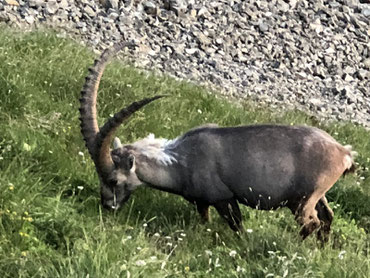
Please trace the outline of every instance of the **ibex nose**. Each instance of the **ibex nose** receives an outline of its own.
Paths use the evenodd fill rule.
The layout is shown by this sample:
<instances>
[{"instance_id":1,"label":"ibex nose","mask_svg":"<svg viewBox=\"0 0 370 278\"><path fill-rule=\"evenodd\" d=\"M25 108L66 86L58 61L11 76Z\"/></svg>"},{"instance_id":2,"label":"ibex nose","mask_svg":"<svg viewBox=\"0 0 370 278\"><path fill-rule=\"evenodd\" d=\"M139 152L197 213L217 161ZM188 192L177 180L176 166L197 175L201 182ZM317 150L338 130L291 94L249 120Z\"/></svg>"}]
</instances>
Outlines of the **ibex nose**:
<instances>
[{"instance_id":1,"label":"ibex nose","mask_svg":"<svg viewBox=\"0 0 370 278\"><path fill-rule=\"evenodd\" d=\"M112 210L117 210L119 208L119 204L117 204L116 199L114 194L114 198L108 199L103 199L102 197L102 202L101 200L102 205L105 209Z\"/></svg>"},{"instance_id":2,"label":"ibex nose","mask_svg":"<svg viewBox=\"0 0 370 278\"><path fill-rule=\"evenodd\" d=\"M102 200L102 205L105 209L112 210L117 210L119 207L119 205L115 204L113 200L110 200L106 201Z\"/></svg>"}]
</instances>

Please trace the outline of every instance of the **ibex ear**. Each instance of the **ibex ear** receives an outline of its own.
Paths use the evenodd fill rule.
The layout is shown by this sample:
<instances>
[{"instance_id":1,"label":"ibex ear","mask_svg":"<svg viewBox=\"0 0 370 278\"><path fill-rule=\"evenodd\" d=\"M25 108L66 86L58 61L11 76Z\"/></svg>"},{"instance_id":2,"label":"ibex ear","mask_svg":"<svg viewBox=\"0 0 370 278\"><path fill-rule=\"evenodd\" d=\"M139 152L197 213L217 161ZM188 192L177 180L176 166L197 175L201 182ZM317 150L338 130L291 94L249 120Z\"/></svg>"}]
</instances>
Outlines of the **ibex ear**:
<instances>
[{"instance_id":1,"label":"ibex ear","mask_svg":"<svg viewBox=\"0 0 370 278\"><path fill-rule=\"evenodd\" d=\"M122 144L119 138L117 137L115 137L114 140L113 145L115 150L116 149L123 147L122 146Z\"/></svg>"}]
</instances>

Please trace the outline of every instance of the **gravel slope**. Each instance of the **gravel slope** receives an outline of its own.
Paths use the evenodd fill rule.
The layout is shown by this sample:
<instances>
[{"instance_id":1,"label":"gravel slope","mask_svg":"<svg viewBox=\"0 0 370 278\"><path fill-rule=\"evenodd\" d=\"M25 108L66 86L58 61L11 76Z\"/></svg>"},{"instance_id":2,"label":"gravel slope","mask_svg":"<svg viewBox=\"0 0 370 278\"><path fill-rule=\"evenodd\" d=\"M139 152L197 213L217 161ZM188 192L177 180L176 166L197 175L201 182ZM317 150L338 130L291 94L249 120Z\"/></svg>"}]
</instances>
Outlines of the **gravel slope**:
<instances>
[{"instance_id":1,"label":"gravel slope","mask_svg":"<svg viewBox=\"0 0 370 278\"><path fill-rule=\"evenodd\" d=\"M37 0L22 1L18 0L1 0L0 5L0 20L12 26L20 28L37 28L43 26L55 28L68 35L75 35L88 45L96 49L102 49L123 37L138 42L141 46L132 54L136 65L146 69L154 69L184 79L189 80L221 89L223 94L239 98L248 98L274 108L298 108L321 118L348 120L370 127L370 7L369 0L306 1L285 1L281 0L263 1L236 1L216 0L212 1L184 0L169 0L131 1L103 0L99 1L85 0L51 0L47 1Z\"/></svg>"}]
</instances>

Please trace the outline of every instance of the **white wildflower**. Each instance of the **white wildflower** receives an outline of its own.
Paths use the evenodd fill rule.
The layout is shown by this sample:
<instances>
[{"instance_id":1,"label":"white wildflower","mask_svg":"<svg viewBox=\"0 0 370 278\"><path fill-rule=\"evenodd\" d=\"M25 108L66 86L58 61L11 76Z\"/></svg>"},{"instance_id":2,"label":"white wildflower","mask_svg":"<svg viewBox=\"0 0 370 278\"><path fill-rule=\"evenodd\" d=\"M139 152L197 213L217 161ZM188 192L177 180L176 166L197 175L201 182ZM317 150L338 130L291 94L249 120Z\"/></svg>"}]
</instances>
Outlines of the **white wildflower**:
<instances>
[{"instance_id":1,"label":"white wildflower","mask_svg":"<svg viewBox=\"0 0 370 278\"><path fill-rule=\"evenodd\" d=\"M147 222L146 224L145 222L143 225L144 228L148 226Z\"/></svg>"},{"instance_id":2,"label":"white wildflower","mask_svg":"<svg viewBox=\"0 0 370 278\"><path fill-rule=\"evenodd\" d=\"M245 273L244 272L247 270L245 268L238 266L237 267L236 271L239 272Z\"/></svg>"},{"instance_id":3,"label":"white wildflower","mask_svg":"<svg viewBox=\"0 0 370 278\"><path fill-rule=\"evenodd\" d=\"M82 186L77 186L78 191L79 190L83 190L85 188Z\"/></svg>"},{"instance_id":4,"label":"white wildflower","mask_svg":"<svg viewBox=\"0 0 370 278\"><path fill-rule=\"evenodd\" d=\"M229 256L234 257L236 256L237 252L234 250L233 250L229 252Z\"/></svg>"},{"instance_id":5,"label":"white wildflower","mask_svg":"<svg viewBox=\"0 0 370 278\"><path fill-rule=\"evenodd\" d=\"M248 233L252 233L254 231L251 229L247 229L246 232Z\"/></svg>"},{"instance_id":6,"label":"white wildflower","mask_svg":"<svg viewBox=\"0 0 370 278\"><path fill-rule=\"evenodd\" d=\"M186 237L186 234L184 233L180 233L180 236L185 237Z\"/></svg>"},{"instance_id":7,"label":"white wildflower","mask_svg":"<svg viewBox=\"0 0 370 278\"><path fill-rule=\"evenodd\" d=\"M347 251L343 250L339 252L341 253L338 254L338 257L341 261L343 259L345 254L347 253L345 252Z\"/></svg>"},{"instance_id":8,"label":"white wildflower","mask_svg":"<svg viewBox=\"0 0 370 278\"><path fill-rule=\"evenodd\" d=\"M158 233L153 234L154 237L160 237L160 234Z\"/></svg>"},{"instance_id":9,"label":"white wildflower","mask_svg":"<svg viewBox=\"0 0 370 278\"><path fill-rule=\"evenodd\" d=\"M208 256L212 256L212 251L208 250L205 250L205 252Z\"/></svg>"},{"instance_id":10,"label":"white wildflower","mask_svg":"<svg viewBox=\"0 0 370 278\"><path fill-rule=\"evenodd\" d=\"M221 264L219 264L219 258L216 258L215 262L215 266L216 268L221 266Z\"/></svg>"},{"instance_id":11,"label":"white wildflower","mask_svg":"<svg viewBox=\"0 0 370 278\"><path fill-rule=\"evenodd\" d=\"M25 143L23 143L23 150L28 152L31 151L31 146L29 144Z\"/></svg>"},{"instance_id":12,"label":"white wildflower","mask_svg":"<svg viewBox=\"0 0 370 278\"><path fill-rule=\"evenodd\" d=\"M146 264L147 263L143 260L138 260L134 263L138 266L145 266Z\"/></svg>"},{"instance_id":13,"label":"white wildflower","mask_svg":"<svg viewBox=\"0 0 370 278\"><path fill-rule=\"evenodd\" d=\"M84 153L81 151L79 151L78 154L79 156L84 157Z\"/></svg>"}]
</instances>

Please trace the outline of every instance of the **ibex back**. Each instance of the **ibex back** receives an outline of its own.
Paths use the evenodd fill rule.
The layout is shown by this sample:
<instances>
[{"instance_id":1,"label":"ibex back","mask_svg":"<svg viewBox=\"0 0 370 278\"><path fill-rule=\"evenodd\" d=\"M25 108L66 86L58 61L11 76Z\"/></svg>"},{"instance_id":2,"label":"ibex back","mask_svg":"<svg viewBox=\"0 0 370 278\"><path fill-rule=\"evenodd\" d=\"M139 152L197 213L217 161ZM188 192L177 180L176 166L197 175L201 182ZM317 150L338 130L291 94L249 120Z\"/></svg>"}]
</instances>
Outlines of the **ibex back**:
<instances>
[{"instance_id":1,"label":"ibex back","mask_svg":"<svg viewBox=\"0 0 370 278\"><path fill-rule=\"evenodd\" d=\"M119 43L110 49L106 50L90 69L80 99L81 129L86 145L95 164L101 183L101 202L105 208L118 209L138 186L144 185L183 196L187 200L195 204L203 219L208 221L208 208L213 205L234 231L242 230L242 218L238 202L258 209L269 210L284 206L290 208L302 226L301 234L304 238L317 229L319 238L326 241L334 214L328 205L325 194L344 173L354 170L353 152L349 146L343 146L325 132L317 128L304 126L258 125L231 127L219 127L213 124L199 127L191 130L173 140L157 139L151 136L131 144L122 145L118 138L114 138L114 150L110 149L115 131L122 122L142 107L161 96L152 97L131 104L114 115L99 129L96 117L96 98L100 80L106 64L110 58L125 46L134 46L127 43Z\"/></svg>"}]
</instances>

